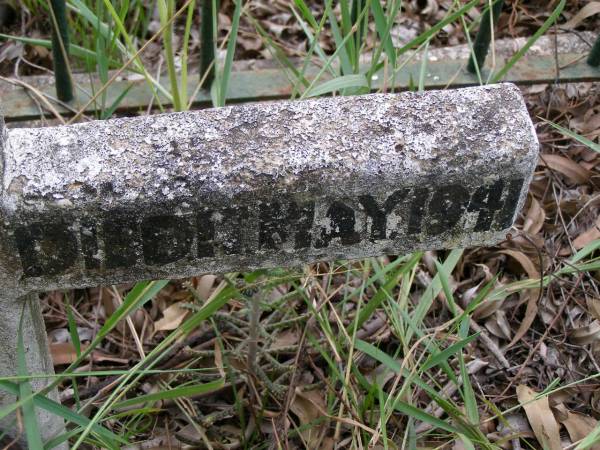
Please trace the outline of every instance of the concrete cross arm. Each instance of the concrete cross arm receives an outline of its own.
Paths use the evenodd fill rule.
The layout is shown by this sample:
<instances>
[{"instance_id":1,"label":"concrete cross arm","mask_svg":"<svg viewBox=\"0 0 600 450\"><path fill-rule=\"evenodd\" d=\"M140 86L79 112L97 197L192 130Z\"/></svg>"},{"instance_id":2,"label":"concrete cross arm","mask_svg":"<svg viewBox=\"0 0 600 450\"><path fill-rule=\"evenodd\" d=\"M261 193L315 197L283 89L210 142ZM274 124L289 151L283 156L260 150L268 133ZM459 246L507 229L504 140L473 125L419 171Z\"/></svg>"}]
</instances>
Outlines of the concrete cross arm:
<instances>
[{"instance_id":1,"label":"concrete cross arm","mask_svg":"<svg viewBox=\"0 0 600 450\"><path fill-rule=\"evenodd\" d=\"M91 122L69 126L4 131L2 197L3 228L0 241L4 279L26 291L85 286L143 279L184 277L200 273L292 265L319 260L405 253L418 249L437 249L492 244L504 238L524 200L537 158L538 142L519 89L509 84L455 90L327 98L242 105L208 110Z\"/></svg>"}]
</instances>

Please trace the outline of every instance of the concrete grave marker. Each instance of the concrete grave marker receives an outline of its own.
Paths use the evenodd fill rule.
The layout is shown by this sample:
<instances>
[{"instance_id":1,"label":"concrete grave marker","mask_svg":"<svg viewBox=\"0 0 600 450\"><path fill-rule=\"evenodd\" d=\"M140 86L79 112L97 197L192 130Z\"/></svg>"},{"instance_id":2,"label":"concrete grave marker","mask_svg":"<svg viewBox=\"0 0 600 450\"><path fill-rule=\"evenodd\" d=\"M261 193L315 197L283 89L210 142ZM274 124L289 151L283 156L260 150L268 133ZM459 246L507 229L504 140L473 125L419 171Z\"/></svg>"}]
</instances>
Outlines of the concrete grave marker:
<instances>
[{"instance_id":1,"label":"concrete grave marker","mask_svg":"<svg viewBox=\"0 0 600 450\"><path fill-rule=\"evenodd\" d=\"M0 277L3 285L1 342L4 374L14 373L15 326L21 307L16 300L38 291L162 278L178 278L206 273L303 264L319 260L352 259L385 254L402 254L419 249L440 249L495 244L505 237L523 203L537 159L538 145L533 126L518 88L509 84L446 91L326 98L305 101L250 104L209 110L92 122L62 127L2 130L2 185L0 245ZM51 370L43 337L30 346L31 371ZM41 324L39 312L30 300L32 321Z\"/></svg>"}]
</instances>

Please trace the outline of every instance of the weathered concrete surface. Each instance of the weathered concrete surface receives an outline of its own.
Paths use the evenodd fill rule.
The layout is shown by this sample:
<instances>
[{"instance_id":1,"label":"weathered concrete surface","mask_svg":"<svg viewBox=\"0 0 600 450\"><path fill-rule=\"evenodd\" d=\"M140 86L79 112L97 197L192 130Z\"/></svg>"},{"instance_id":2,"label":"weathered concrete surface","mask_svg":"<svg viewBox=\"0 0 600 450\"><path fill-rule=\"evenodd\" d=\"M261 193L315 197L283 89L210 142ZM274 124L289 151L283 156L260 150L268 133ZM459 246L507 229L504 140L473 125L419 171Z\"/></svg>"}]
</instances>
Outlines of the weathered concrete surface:
<instances>
[{"instance_id":1,"label":"weathered concrete surface","mask_svg":"<svg viewBox=\"0 0 600 450\"><path fill-rule=\"evenodd\" d=\"M13 376L17 374L17 339L21 314L23 314L22 332L28 373L50 375L54 373L52 362L49 354L46 333L40 309L40 303L37 294L30 294L17 299L3 289L0 299L0 376ZM59 417L51 414L41 409L37 410L39 428L44 440L52 438L64 431L64 421ZM11 415L0 421L0 433L4 432L12 438L19 436L22 448L28 448L25 444L25 431L18 429L15 415ZM38 391L54 380L38 378L30 382L34 391ZM16 402L15 398L0 389L0 405L4 406ZM57 401L57 392L55 391L48 396ZM58 449L66 449L67 445L60 445Z\"/></svg>"},{"instance_id":2,"label":"weathered concrete surface","mask_svg":"<svg viewBox=\"0 0 600 450\"><path fill-rule=\"evenodd\" d=\"M5 145L1 203L3 222L0 256L5 280L27 291L166 277L177 277L260 267L295 265L317 260L403 253L417 249L437 249L492 244L504 238L523 202L537 158L538 142L519 90L511 84L446 91L316 99L307 101L252 104L200 111L86 123L65 127L9 130Z\"/></svg>"}]
</instances>

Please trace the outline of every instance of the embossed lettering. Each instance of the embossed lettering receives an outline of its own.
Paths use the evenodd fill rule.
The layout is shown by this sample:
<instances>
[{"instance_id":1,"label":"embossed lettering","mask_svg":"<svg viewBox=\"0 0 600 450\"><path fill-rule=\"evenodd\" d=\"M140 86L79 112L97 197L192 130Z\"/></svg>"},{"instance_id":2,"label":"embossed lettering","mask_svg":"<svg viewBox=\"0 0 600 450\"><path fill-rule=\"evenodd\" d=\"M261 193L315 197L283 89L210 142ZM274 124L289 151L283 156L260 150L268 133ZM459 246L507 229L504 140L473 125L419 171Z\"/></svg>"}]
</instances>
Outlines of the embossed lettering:
<instances>
[{"instance_id":1,"label":"embossed lettering","mask_svg":"<svg viewBox=\"0 0 600 450\"><path fill-rule=\"evenodd\" d=\"M435 191L429 205L428 224L428 233L434 237L442 233L450 230L456 225L463 215L468 205L470 198L469 191L462 186L454 184L440 187Z\"/></svg>"},{"instance_id":2,"label":"embossed lettering","mask_svg":"<svg viewBox=\"0 0 600 450\"><path fill-rule=\"evenodd\" d=\"M307 248L311 246L311 230L314 218L314 202L309 202L300 206L296 202L291 201L284 206L278 201L270 203L265 203L260 205L259 220L259 249L264 249L277 250L282 249L286 242L293 239L293 247L296 249Z\"/></svg>"},{"instance_id":3,"label":"embossed lettering","mask_svg":"<svg viewBox=\"0 0 600 450\"><path fill-rule=\"evenodd\" d=\"M502 209L497 214L494 222L498 228L503 229L510 227L512 224L512 220L515 213L520 192L522 188L524 180L522 179L514 179L508 182L508 192L506 192L504 203Z\"/></svg>"},{"instance_id":4,"label":"embossed lettering","mask_svg":"<svg viewBox=\"0 0 600 450\"><path fill-rule=\"evenodd\" d=\"M480 232L490 230L492 225L495 213L501 208L502 204L501 200L503 191L504 183L502 180L498 180L490 185L485 185L478 188L473 195L466 211L478 213L477 221L472 231Z\"/></svg>"},{"instance_id":5,"label":"embossed lettering","mask_svg":"<svg viewBox=\"0 0 600 450\"><path fill-rule=\"evenodd\" d=\"M70 224L62 220L43 223L37 223L17 227L15 231L15 237L17 248L19 252L25 277L33 277L57 275L65 272L75 264L78 254L77 242L75 234L70 228Z\"/></svg>"},{"instance_id":6,"label":"embossed lettering","mask_svg":"<svg viewBox=\"0 0 600 450\"><path fill-rule=\"evenodd\" d=\"M329 207L325 216L329 221L328 226L322 227L320 237L315 244L316 248L328 247L332 239L339 238L342 245L350 245L360 241L360 235L355 230L355 212L352 208L341 202L335 200Z\"/></svg>"},{"instance_id":7,"label":"embossed lettering","mask_svg":"<svg viewBox=\"0 0 600 450\"><path fill-rule=\"evenodd\" d=\"M99 252L97 231L96 224L90 219L81 220L80 237L85 267L89 270L100 269L101 265L101 258Z\"/></svg>"},{"instance_id":8,"label":"embossed lettering","mask_svg":"<svg viewBox=\"0 0 600 450\"><path fill-rule=\"evenodd\" d=\"M109 269L113 269L137 265L138 260L138 254L137 250L139 246L138 229L138 225L136 220L128 217L124 215L120 217L118 216L105 219L102 224L102 235L104 244L105 260L105 268Z\"/></svg>"},{"instance_id":9,"label":"embossed lettering","mask_svg":"<svg viewBox=\"0 0 600 450\"><path fill-rule=\"evenodd\" d=\"M419 234L422 230L422 223L425 210L425 207L430 195L430 190L425 187L415 187L411 193L411 200L408 221L408 227L407 231L408 235L414 235Z\"/></svg>"},{"instance_id":10,"label":"embossed lettering","mask_svg":"<svg viewBox=\"0 0 600 450\"><path fill-rule=\"evenodd\" d=\"M201 258L210 257L214 256L214 242L215 230L214 223L211 219L213 212L205 209L197 214L196 219L197 234L198 242L197 247L198 257Z\"/></svg>"},{"instance_id":11,"label":"embossed lettering","mask_svg":"<svg viewBox=\"0 0 600 450\"><path fill-rule=\"evenodd\" d=\"M393 193L386 199L381 207L380 207L375 199L370 195L364 195L359 197L360 202L371 220L370 241L382 240L388 238L387 233L387 217L397 205L401 201L406 198L406 197L410 189L401 189Z\"/></svg>"},{"instance_id":12,"label":"embossed lettering","mask_svg":"<svg viewBox=\"0 0 600 450\"><path fill-rule=\"evenodd\" d=\"M171 263L180 260L189 254L193 239L193 233L191 225L186 217L160 215L149 217L142 222L141 227L144 261L148 265L158 265Z\"/></svg>"},{"instance_id":13,"label":"embossed lettering","mask_svg":"<svg viewBox=\"0 0 600 450\"><path fill-rule=\"evenodd\" d=\"M511 225L524 180L516 179L505 182L501 180L469 189L457 183L433 187L425 186L399 188L387 196L361 195L356 199L330 200L318 214L314 200L301 202L287 198L254 203L250 202L223 207L200 207L183 215L153 214L141 218L125 210L99 219L84 212L81 218L69 221L53 219L46 223L16 224L14 235L25 277L61 275L75 269L92 271L119 269L143 265L151 267L171 264L186 259L191 263L195 260L237 255L251 255L254 251L270 252L312 249L320 249L336 245L350 246L363 241L376 242L399 239L417 239L421 236L436 236L451 231L463 222L471 228L462 232L482 232L507 228ZM465 213L469 213L470 221L464 222ZM320 252L320 256L327 257L327 252ZM360 203L360 209L351 206Z\"/></svg>"}]
</instances>

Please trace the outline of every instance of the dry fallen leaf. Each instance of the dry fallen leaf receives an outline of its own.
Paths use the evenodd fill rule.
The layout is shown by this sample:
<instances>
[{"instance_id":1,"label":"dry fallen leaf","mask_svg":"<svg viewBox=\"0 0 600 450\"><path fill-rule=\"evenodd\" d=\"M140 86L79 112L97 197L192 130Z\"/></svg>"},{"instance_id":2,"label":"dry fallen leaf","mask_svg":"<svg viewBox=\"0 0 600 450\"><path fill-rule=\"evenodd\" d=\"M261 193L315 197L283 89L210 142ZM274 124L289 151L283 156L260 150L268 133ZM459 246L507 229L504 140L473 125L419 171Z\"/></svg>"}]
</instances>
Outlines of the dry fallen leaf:
<instances>
[{"instance_id":1,"label":"dry fallen leaf","mask_svg":"<svg viewBox=\"0 0 600 450\"><path fill-rule=\"evenodd\" d=\"M573 344L580 345L586 345L590 343L595 341L600 340L600 322L597 320L595 320L589 324L589 325L575 329L570 332L570 340Z\"/></svg>"},{"instance_id":2,"label":"dry fallen leaf","mask_svg":"<svg viewBox=\"0 0 600 450\"><path fill-rule=\"evenodd\" d=\"M54 343L50 344L50 350L53 363L55 366L60 365L70 364L77 359L77 354L74 345L70 342L66 342L62 343ZM82 345L82 352L88 346Z\"/></svg>"},{"instance_id":3,"label":"dry fallen leaf","mask_svg":"<svg viewBox=\"0 0 600 450\"><path fill-rule=\"evenodd\" d=\"M64 343L53 343L49 345L52 360L54 366L69 364L73 363L77 358L77 353L74 346L71 342L66 342ZM129 362L128 359L116 357L109 354L106 354L98 350L94 350L91 355L92 360L95 362L110 362L120 364L125 364ZM80 346L82 352L89 346L84 344Z\"/></svg>"},{"instance_id":4,"label":"dry fallen leaf","mask_svg":"<svg viewBox=\"0 0 600 450\"><path fill-rule=\"evenodd\" d=\"M591 16L600 13L600 2L595 1L589 3L585 6L579 11L567 22L560 27L567 29L571 29L577 27L582 21Z\"/></svg>"},{"instance_id":5,"label":"dry fallen leaf","mask_svg":"<svg viewBox=\"0 0 600 450\"><path fill-rule=\"evenodd\" d=\"M519 402L523 407L526 413L529 422L539 443L545 448L552 450L562 450L560 437L559 426L550 408L548 397L544 396L534 400L537 393L525 385L518 385L516 390Z\"/></svg>"},{"instance_id":6,"label":"dry fallen leaf","mask_svg":"<svg viewBox=\"0 0 600 450\"><path fill-rule=\"evenodd\" d=\"M598 217L593 225L589 229L582 233L573 241L573 245L577 250L581 249L587 245L591 242L595 240L600 239L600 217Z\"/></svg>"},{"instance_id":7,"label":"dry fallen leaf","mask_svg":"<svg viewBox=\"0 0 600 450\"><path fill-rule=\"evenodd\" d=\"M588 298L586 303L589 310L592 316L596 319L600 321L600 299L592 298Z\"/></svg>"},{"instance_id":8,"label":"dry fallen leaf","mask_svg":"<svg viewBox=\"0 0 600 450\"><path fill-rule=\"evenodd\" d=\"M317 390L303 391L296 389L294 398L290 406L290 410L300 419L300 425L307 425L320 418L326 414L325 394ZM327 426L327 421L324 421L319 424L313 424L301 432L302 436L308 444L308 448L319 448L319 442L322 433Z\"/></svg>"},{"instance_id":9,"label":"dry fallen leaf","mask_svg":"<svg viewBox=\"0 0 600 450\"><path fill-rule=\"evenodd\" d=\"M300 332L294 329L289 329L280 333L276 336L272 345L271 344L271 349L273 350L285 348L291 346L295 344L299 341L300 337Z\"/></svg>"},{"instance_id":10,"label":"dry fallen leaf","mask_svg":"<svg viewBox=\"0 0 600 450\"><path fill-rule=\"evenodd\" d=\"M523 226L523 231L533 235L537 234L542 228L546 217L545 212L538 201L532 197L531 199L531 203L527 212Z\"/></svg>"},{"instance_id":11,"label":"dry fallen leaf","mask_svg":"<svg viewBox=\"0 0 600 450\"><path fill-rule=\"evenodd\" d=\"M213 288L217 276L209 274L199 277L196 288L199 297L204 301L208 299Z\"/></svg>"},{"instance_id":12,"label":"dry fallen leaf","mask_svg":"<svg viewBox=\"0 0 600 450\"><path fill-rule=\"evenodd\" d=\"M502 339L510 340L512 335L512 331L506 317L506 313L501 310L497 310L495 314L488 319L485 323L486 328L494 335Z\"/></svg>"},{"instance_id":13,"label":"dry fallen leaf","mask_svg":"<svg viewBox=\"0 0 600 450\"><path fill-rule=\"evenodd\" d=\"M587 437L594 429L598 425L598 421L589 416L582 414L570 411L561 403L554 408L558 412L557 417L560 423L564 425L572 442L575 443ZM589 448L592 450L600 450L600 444L596 444Z\"/></svg>"},{"instance_id":14,"label":"dry fallen leaf","mask_svg":"<svg viewBox=\"0 0 600 450\"><path fill-rule=\"evenodd\" d=\"M220 375L224 378L226 377L226 373L224 369L223 359L223 355L221 349L221 345L219 341L220 340L215 340L214 347L215 354L214 358L216 367L219 372Z\"/></svg>"},{"instance_id":15,"label":"dry fallen leaf","mask_svg":"<svg viewBox=\"0 0 600 450\"><path fill-rule=\"evenodd\" d=\"M564 175L576 184L586 184L592 174L587 170L572 160L560 155L552 154L544 154L540 159L538 163L539 165L548 167L553 170Z\"/></svg>"},{"instance_id":16,"label":"dry fallen leaf","mask_svg":"<svg viewBox=\"0 0 600 450\"><path fill-rule=\"evenodd\" d=\"M533 438L534 434L528 421L524 414L520 412L514 412L505 416L506 423L501 421L498 425L498 429L501 433L502 436L517 436L525 438Z\"/></svg>"},{"instance_id":17,"label":"dry fallen leaf","mask_svg":"<svg viewBox=\"0 0 600 450\"><path fill-rule=\"evenodd\" d=\"M510 347L520 340L527 331L533 322L538 312L538 307L537 303L540 291L538 288L527 289L528 300L524 318L522 320L520 325L513 338L507 347ZM514 250L503 250L502 253L512 257L521 265L531 280L532 279L540 279L540 274L537 268L530 258L522 252Z\"/></svg>"},{"instance_id":18,"label":"dry fallen leaf","mask_svg":"<svg viewBox=\"0 0 600 450\"><path fill-rule=\"evenodd\" d=\"M155 331L167 331L176 329L180 325L187 314L188 314L189 310L180 306L180 303L176 303L166 308L163 312L163 318L156 321L154 325Z\"/></svg>"}]
</instances>

